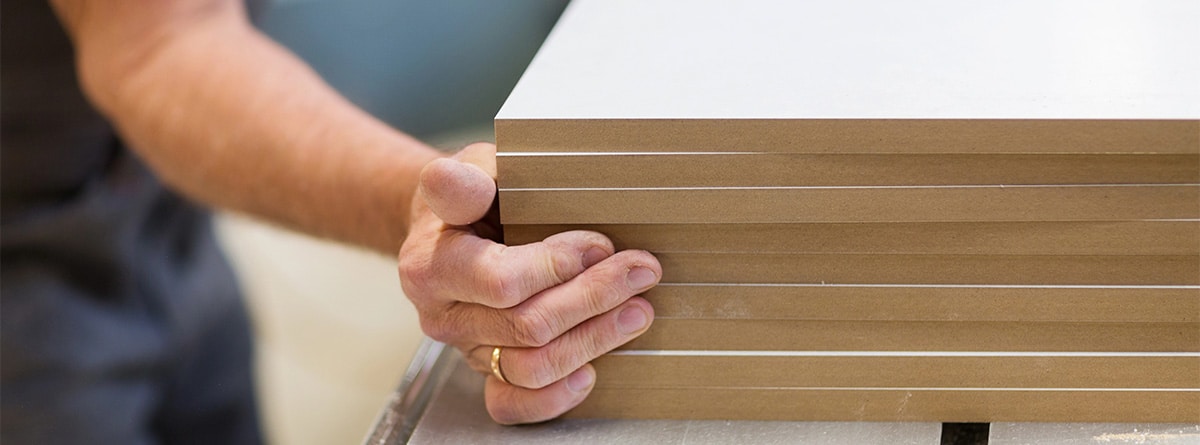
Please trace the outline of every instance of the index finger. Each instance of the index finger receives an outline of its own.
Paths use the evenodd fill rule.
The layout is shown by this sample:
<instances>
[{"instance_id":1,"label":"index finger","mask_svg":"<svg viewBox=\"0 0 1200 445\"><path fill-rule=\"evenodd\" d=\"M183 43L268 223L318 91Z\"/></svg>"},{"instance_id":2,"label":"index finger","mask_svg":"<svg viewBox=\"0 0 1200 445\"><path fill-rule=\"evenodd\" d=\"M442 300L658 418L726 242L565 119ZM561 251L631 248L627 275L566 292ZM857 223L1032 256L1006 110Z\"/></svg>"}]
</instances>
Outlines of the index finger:
<instances>
[{"instance_id":1,"label":"index finger","mask_svg":"<svg viewBox=\"0 0 1200 445\"><path fill-rule=\"evenodd\" d=\"M426 239L427 245L418 247L401 255L400 274L408 295L429 295L443 303L460 302L475 303L497 308L512 307L539 292L570 280L587 268L612 255L615 250L610 240L600 233L587 231L572 231L554 235L541 242L518 246L507 246L476 236L467 229L444 225L439 233Z\"/></svg>"}]
</instances>

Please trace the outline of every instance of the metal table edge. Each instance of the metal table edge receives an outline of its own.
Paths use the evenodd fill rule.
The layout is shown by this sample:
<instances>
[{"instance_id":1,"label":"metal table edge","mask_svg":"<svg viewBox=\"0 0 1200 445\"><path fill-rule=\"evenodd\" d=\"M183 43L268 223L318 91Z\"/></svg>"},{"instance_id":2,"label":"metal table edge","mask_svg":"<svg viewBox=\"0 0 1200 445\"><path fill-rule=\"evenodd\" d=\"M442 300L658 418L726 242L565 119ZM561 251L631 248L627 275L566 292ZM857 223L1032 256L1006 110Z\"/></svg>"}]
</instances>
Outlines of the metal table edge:
<instances>
[{"instance_id":1,"label":"metal table edge","mask_svg":"<svg viewBox=\"0 0 1200 445\"><path fill-rule=\"evenodd\" d=\"M454 363L452 351L443 344L424 336L398 388L392 393L364 441L363 445L382 445L403 444L408 442L432 398L449 377L451 369Z\"/></svg>"}]
</instances>

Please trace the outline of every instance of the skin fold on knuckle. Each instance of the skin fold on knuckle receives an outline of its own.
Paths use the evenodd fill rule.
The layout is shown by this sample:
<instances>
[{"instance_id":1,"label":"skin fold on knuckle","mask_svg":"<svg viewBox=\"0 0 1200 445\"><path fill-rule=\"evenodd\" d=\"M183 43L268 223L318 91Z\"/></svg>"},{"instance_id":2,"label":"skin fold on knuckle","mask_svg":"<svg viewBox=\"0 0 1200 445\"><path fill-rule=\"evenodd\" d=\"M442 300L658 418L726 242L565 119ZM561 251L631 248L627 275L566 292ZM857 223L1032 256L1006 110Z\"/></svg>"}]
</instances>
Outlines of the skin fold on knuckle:
<instances>
[{"instance_id":1,"label":"skin fold on knuckle","mask_svg":"<svg viewBox=\"0 0 1200 445\"><path fill-rule=\"evenodd\" d=\"M491 360L492 347L480 345L453 345L463 353L464 357L467 357L467 362L470 367L477 372L484 374L486 376L491 374L490 360Z\"/></svg>"},{"instance_id":2,"label":"skin fold on knuckle","mask_svg":"<svg viewBox=\"0 0 1200 445\"><path fill-rule=\"evenodd\" d=\"M522 362L522 367L529 380L527 387L534 389L544 388L556 382L574 370L570 362L575 361L566 354L562 354L559 349L549 346L530 350L531 354L527 354Z\"/></svg>"},{"instance_id":3,"label":"skin fold on knuckle","mask_svg":"<svg viewBox=\"0 0 1200 445\"><path fill-rule=\"evenodd\" d=\"M583 251L575 249L552 249L549 256L549 265L550 273L553 278L555 283L563 283L573 278L583 272Z\"/></svg>"},{"instance_id":4,"label":"skin fold on knuckle","mask_svg":"<svg viewBox=\"0 0 1200 445\"><path fill-rule=\"evenodd\" d=\"M534 305L520 305L512 309L512 322L515 340L523 346L534 347L540 347L546 345L556 337L555 326L557 325L544 308Z\"/></svg>"},{"instance_id":5,"label":"skin fold on knuckle","mask_svg":"<svg viewBox=\"0 0 1200 445\"><path fill-rule=\"evenodd\" d=\"M581 269L582 255L577 258L572 258L571 254L562 252L560 248L556 248L545 242L540 242L526 245L508 247L504 253L503 264L516 264L525 266L519 269L513 269L514 274L511 278L515 282L519 282L525 290L532 294L565 281L561 275L568 274L572 275L579 272L563 272L564 269Z\"/></svg>"},{"instance_id":6,"label":"skin fold on knuckle","mask_svg":"<svg viewBox=\"0 0 1200 445\"><path fill-rule=\"evenodd\" d=\"M487 321L478 319L479 312L475 310L478 306L470 303L452 302L447 304L419 309L420 324L423 332L432 339L458 347L465 351L479 345L479 326Z\"/></svg>"},{"instance_id":7,"label":"skin fold on knuckle","mask_svg":"<svg viewBox=\"0 0 1200 445\"><path fill-rule=\"evenodd\" d=\"M616 328L617 313L626 306L622 306L614 311L609 322L592 325L586 330L581 330L576 340L577 348L584 358L579 365L593 360L624 343L624 336Z\"/></svg>"},{"instance_id":8,"label":"skin fold on knuckle","mask_svg":"<svg viewBox=\"0 0 1200 445\"><path fill-rule=\"evenodd\" d=\"M453 333L452 323L449 323L444 315L444 311L423 310L419 312L420 325L422 330L426 335L435 340L446 343L451 343L456 339Z\"/></svg>"},{"instance_id":9,"label":"skin fold on knuckle","mask_svg":"<svg viewBox=\"0 0 1200 445\"><path fill-rule=\"evenodd\" d=\"M598 248L609 256L613 254L612 244L605 235L595 232L578 230L556 234L542 242L554 257L554 273L559 282L565 282L584 272L584 255L591 249Z\"/></svg>"},{"instance_id":10,"label":"skin fold on knuckle","mask_svg":"<svg viewBox=\"0 0 1200 445\"><path fill-rule=\"evenodd\" d=\"M582 282L584 288L582 292L584 297L583 304L587 305L588 312L593 315L598 315L610 310L633 295L624 286L624 268L606 264L602 266L597 266L587 272L585 278Z\"/></svg>"},{"instance_id":11,"label":"skin fold on knuckle","mask_svg":"<svg viewBox=\"0 0 1200 445\"><path fill-rule=\"evenodd\" d=\"M571 233L553 236L540 243L534 245L540 248L539 256L544 256L547 260L546 264L549 274L558 284L569 280L583 271L583 255L594 243L587 242L582 232L578 232L572 236L565 236Z\"/></svg>"},{"instance_id":12,"label":"skin fold on knuckle","mask_svg":"<svg viewBox=\"0 0 1200 445\"><path fill-rule=\"evenodd\" d=\"M436 298L439 281L440 272L435 265L433 255L424 248L414 248L410 249L402 249L398 258L397 269L401 287L407 297L415 303L429 302Z\"/></svg>"},{"instance_id":13,"label":"skin fold on knuckle","mask_svg":"<svg viewBox=\"0 0 1200 445\"><path fill-rule=\"evenodd\" d=\"M623 341L623 336L615 329L615 323L601 322L606 316L592 322L583 324L567 332L548 345L537 349L531 363L542 364L540 372L534 372L538 384L548 385L562 379L603 354L619 346Z\"/></svg>"},{"instance_id":14,"label":"skin fold on knuckle","mask_svg":"<svg viewBox=\"0 0 1200 445\"><path fill-rule=\"evenodd\" d=\"M513 247L496 244L488 248L481 257L472 262L469 266L474 271L476 279L476 289L482 292L488 306L499 308L510 308L519 304L529 296L524 288L525 274L522 269L523 264L519 257L515 257Z\"/></svg>"},{"instance_id":15,"label":"skin fold on knuckle","mask_svg":"<svg viewBox=\"0 0 1200 445\"><path fill-rule=\"evenodd\" d=\"M496 264L484 274L484 284L489 302L489 306L501 308L510 308L517 305L523 301L525 296L521 286L523 278L518 270L507 264Z\"/></svg>"},{"instance_id":16,"label":"skin fold on knuckle","mask_svg":"<svg viewBox=\"0 0 1200 445\"><path fill-rule=\"evenodd\" d=\"M401 259L398 266L398 274L402 290L404 291L406 296L415 301L423 300L428 293L426 284L429 282L429 268L417 264L414 260L405 259Z\"/></svg>"},{"instance_id":17,"label":"skin fold on knuckle","mask_svg":"<svg viewBox=\"0 0 1200 445\"><path fill-rule=\"evenodd\" d=\"M567 376L581 367L625 342L624 336L618 332L615 322L618 312L626 306L622 305L608 314L576 327L564 334L547 346L538 349L539 355L537 363L544 363L546 373L540 377L551 382L538 381L547 384Z\"/></svg>"}]
</instances>

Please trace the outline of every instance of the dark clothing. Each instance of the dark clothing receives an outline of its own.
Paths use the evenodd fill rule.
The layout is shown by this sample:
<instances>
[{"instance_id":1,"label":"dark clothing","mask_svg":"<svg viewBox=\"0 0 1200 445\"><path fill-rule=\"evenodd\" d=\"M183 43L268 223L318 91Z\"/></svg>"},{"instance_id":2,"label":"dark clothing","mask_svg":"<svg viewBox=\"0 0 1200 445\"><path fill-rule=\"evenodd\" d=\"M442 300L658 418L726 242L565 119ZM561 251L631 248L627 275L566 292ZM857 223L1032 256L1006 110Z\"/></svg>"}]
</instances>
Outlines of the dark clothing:
<instances>
[{"instance_id":1,"label":"dark clothing","mask_svg":"<svg viewBox=\"0 0 1200 445\"><path fill-rule=\"evenodd\" d=\"M260 441L252 386L250 329L233 275L215 244L207 212L168 192L123 145L106 123L84 100L75 80L71 45L44 0L12 0L3 2L2 30L0 160L0 392L0 443L255 443Z\"/></svg>"}]
</instances>

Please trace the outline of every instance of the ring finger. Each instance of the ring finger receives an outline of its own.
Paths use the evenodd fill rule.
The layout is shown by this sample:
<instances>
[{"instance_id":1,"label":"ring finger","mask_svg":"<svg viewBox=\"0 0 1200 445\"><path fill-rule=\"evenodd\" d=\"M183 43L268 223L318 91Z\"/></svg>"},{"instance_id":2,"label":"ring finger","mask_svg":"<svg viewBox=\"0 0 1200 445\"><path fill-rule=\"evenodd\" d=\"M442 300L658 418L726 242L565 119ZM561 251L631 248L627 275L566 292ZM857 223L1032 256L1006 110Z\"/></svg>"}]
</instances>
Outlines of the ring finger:
<instances>
[{"instance_id":1,"label":"ring finger","mask_svg":"<svg viewBox=\"0 0 1200 445\"><path fill-rule=\"evenodd\" d=\"M639 297L634 297L612 310L584 322L543 346L534 348L504 347L500 352L498 365L505 379L512 385L534 389L545 387L565 377L594 359L637 337L648 328L653 319L653 309L647 301ZM476 369L484 368L478 364L486 363L486 372L491 373L493 347L480 347L472 351L471 357Z\"/></svg>"}]
</instances>

